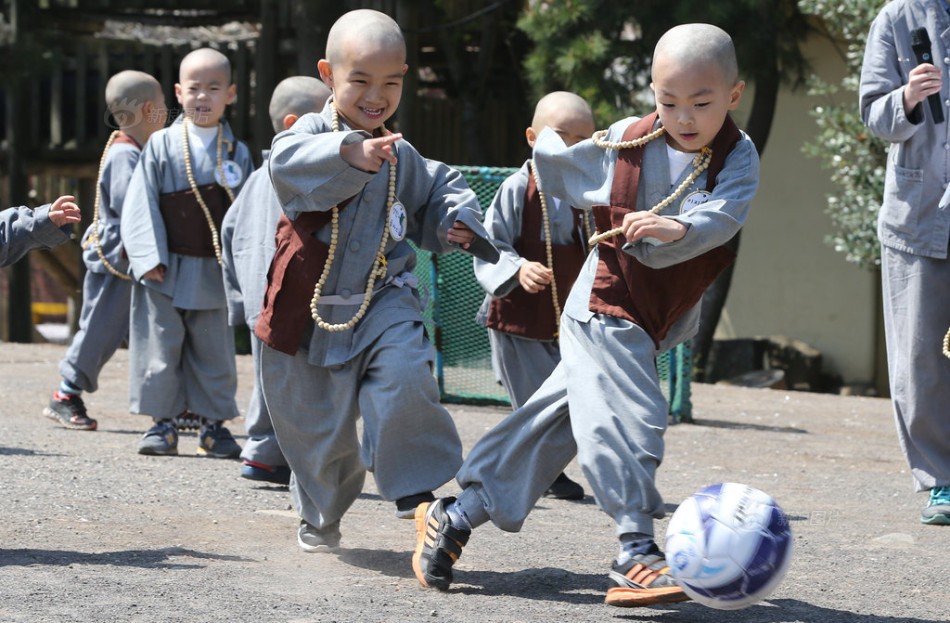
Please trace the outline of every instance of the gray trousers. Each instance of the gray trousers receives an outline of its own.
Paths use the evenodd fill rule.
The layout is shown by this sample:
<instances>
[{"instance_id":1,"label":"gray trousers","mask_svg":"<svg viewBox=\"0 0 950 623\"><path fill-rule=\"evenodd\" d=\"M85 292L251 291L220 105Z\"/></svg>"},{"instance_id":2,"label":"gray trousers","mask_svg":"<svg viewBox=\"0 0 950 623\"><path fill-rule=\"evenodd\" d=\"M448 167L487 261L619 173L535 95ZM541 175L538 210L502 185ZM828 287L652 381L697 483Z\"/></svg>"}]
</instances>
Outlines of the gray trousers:
<instances>
[{"instance_id":1,"label":"gray trousers","mask_svg":"<svg viewBox=\"0 0 950 623\"><path fill-rule=\"evenodd\" d=\"M186 409L211 420L231 420L240 415L236 403L236 367L233 329L228 325L226 308L203 310L181 309L174 307L171 298L143 285L134 284L132 294L129 352L130 362L130 411L160 419L172 418Z\"/></svg>"},{"instance_id":2,"label":"gray trousers","mask_svg":"<svg viewBox=\"0 0 950 623\"><path fill-rule=\"evenodd\" d=\"M581 323L562 315L560 339L562 361L529 401L490 431L472 448L456 480L464 489L458 501L475 525L489 519L505 531L518 531L535 503L576 454L600 508L615 520L617 535L629 532L653 533L653 520L664 517L664 502L655 484L655 472L662 459L668 407L659 385L653 341L638 325L606 316L597 316L589 323Z\"/></svg>"},{"instance_id":3,"label":"gray trousers","mask_svg":"<svg viewBox=\"0 0 950 623\"><path fill-rule=\"evenodd\" d=\"M439 488L453 477L461 464L462 446L449 412L440 404L438 386L432 371L434 349L425 337L422 322L405 322L388 328L371 346L343 365L327 367L309 365L306 351L300 350L292 357L263 345L261 353L262 388L281 449L293 474L290 486L292 501L300 516L313 526L324 527L338 521L362 491L366 471L373 471L379 493L387 501ZM357 419L363 417L363 444L358 437Z\"/></svg>"},{"instance_id":4,"label":"gray trousers","mask_svg":"<svg viewBox=\"0 0 950 623\"><path fill-rule=\"evenodd\" d=\"M561 357L558 343L527 339L490 329L488 331L491 349L493 370L508 394L514 410L523 405L548 377L557 365Z\"/></svg>"},{"instance_id":5,"label":"gray trousers","mask_svg":"<svg viewBox=\"0 0 950 623\"><path fill-rule=\"evenodd\" d=\"M950 259L935 259L908 254L882 246L882 275L885 329L890 388L899 439L912 473L917 492L950 484L950 360L941 354L941 344L950 324Z\"/></svg>"},{"instance_id":6,"label":"gray trousers","mask_svg":"<svg viewBox=\"0 0 950 623\"><path fill-rule=\"evenodd\" d=\"M98 377L103 367L128 337L132 282L107 274L86 271L83 283L83 300L79 321L79 328L59 365L60 375L71 384L87 392L95 392L98 387Z\"/></svg>"},{"instance_id":7,"label":"gray trousers","mask_svg":"<svg viewBox=\"0 0 950 623\"><path fill-rule=\"evenodd\" d=\"M248 438L240 455L243 460L274 466L286 466L287 462L280 449L274 428L261 390L260 361L262 344L252 331L250 337L252 357L254 365L254 382L245 418L245 427Z\"/></svg>"}]
</instances>

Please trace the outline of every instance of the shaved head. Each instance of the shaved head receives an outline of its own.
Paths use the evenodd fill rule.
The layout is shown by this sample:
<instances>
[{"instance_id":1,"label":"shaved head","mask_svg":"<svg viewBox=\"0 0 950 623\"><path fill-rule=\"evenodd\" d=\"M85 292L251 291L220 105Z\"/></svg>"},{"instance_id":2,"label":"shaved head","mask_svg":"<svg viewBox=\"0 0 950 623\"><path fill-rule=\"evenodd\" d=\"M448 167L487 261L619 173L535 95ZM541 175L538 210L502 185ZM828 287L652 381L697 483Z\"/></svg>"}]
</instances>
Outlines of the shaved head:
<instances>
[{"instance_id":1,"label":"shaved head","mask_svg":"<svg viewBox=\"0 0 950 623\"><path fill-rule=\"evenodd\" d=\"M546 95L539 100L535 109L532 125L538 131L551 124L552 118L569 115L587 119L593 125L593 115L589 104L582 98L574 93L563 91L556 91Z\"/></svg>"},{"instance_id":2,"label":"shaved head","mask_svg":"<svg viewBox=\"0 0 950 623\"><path fill-rule=\"evenodd\" d=\"M710 24L694 23L676 26L665 33L656 44L653 59L653 81L657 80L655 73L659 58L680 66L714 63L718 65L726 82L732 85L738 81L738 68L735 50L731 37L722 29Z\"/></svg>"},{"instance_id":3,"label":"shaved head","mask_svg":"<svg viewBox=\"0 0 950 623\"><path fill-rule=\"evenodd\" d=\"M405 40L398 24L389 16L378 11L367 9L361 9L347 12L337 20L331 28L327 38L326 59L332 64L340 63L346 58L347 48L350 44L357 44L361 46L375 46L381 49L390 49L401 55L401 62L405 62L406 52Z\"/></svg>"},{"instance_id":4,"label":"shaved head","mask_svg":"<svg viewBox=\"0 0 950 623\"><path fill-rule=\"evenodd\" d=\"M153 101L163 96L160 84L154 77L141 71L127 70L115 74L108 80L105 91L105 102L110 111L115 111L118 106L127 106L131 104L142 104L147 101Z\"/></svg>"},{"instance_id":5,"label":"shaved head","mask_svg":"<svg viewBox=\"0 0 950 623\"><path fill-rule=\"evenodd\" d=\"M323 107L330 94L329 88L319 79L306 76L294 76L281 81L275 88L270 101L269 113L275 132L284 130L284 118L288 115L300 116L312 112L319 112Z\"/></svg>"},{"instance_id":6,"label":"shaved head","mask_svg":"<svg viewBox=\"0 0 950 623\"><path fill-rule=\"evenodd\" d=\"M180 63L179 82L185 80L181 77L190 69L199 69L217 71L223 72L226 77L226 84L231 84L231 65L229 59L223 53L211 48L201 48L192 51L185 56Z\"/></svg>"}]
</instances>

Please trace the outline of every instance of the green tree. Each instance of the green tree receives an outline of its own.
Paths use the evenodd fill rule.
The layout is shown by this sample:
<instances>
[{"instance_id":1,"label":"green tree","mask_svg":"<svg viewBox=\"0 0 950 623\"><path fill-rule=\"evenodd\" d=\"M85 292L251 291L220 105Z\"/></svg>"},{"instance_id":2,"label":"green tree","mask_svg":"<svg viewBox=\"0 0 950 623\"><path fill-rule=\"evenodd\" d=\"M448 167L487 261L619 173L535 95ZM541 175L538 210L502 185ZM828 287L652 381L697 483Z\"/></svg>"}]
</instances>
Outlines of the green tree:
<instances>
[{"instance_id":1,"label":"green tree","mask_svg":"<svg viewBox=\"0 0 950 623\"><path fill-rule=\"evenodd\" d=\"M752 103L747 120L737 120L754 142L760 154L764 153L772 125L779 88L784 83L796 88L804 84L808 66L799 48L811 28L795 0L737 0L719 3L696 0L645 0L634 3L620 3L607 0L537 0L530 2L518 24L533 41L534 47L525 60L525 70L537 96L555 89L572 90L590 101L601 126L631 114L642 115L655 107L648 85L652 51L658 38L673 25L691 22L713 23L733 34L742 77L752 86ZM699 333L694 340L696 379L704 380L713 336L730 287L733 271L731 266L711 285L704 298ZM738 252L740 238L738 234L728 245Z\"/></svg>"},{"instance_id":2,"label":"green tree","mask_svg":"<svg viewBox=\"0 0 950 623\"><path fill-rule=\"evenodd\" d=\"M801 12L819 17L822 30L838 47L849 71L838 85L814 79L809 92L823 100L812 112L820 132L816 138L805 145L805 152L810 156L819 159L823 167L829 170L836 190L827 196L826 211L832 222L833 233L827 237L828 242L850 262L866 268L874 268L880 263L880 249L876 233L876 220L883 196L887 147L886 142L871 135L863 125L857 104L860 71L870 23L887 0L799 0Z\"/></svg>"}]
</instances>

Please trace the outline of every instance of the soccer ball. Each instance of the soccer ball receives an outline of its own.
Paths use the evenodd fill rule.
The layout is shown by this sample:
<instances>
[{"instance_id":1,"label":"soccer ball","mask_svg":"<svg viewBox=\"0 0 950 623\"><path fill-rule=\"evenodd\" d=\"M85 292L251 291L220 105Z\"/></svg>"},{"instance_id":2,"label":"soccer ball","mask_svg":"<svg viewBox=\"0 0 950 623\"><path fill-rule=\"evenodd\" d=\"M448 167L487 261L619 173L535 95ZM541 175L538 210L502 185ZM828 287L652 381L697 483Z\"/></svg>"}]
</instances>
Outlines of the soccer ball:
<instances>
[{"instance_id":1,"label":"soccer ball","mask_svg":"<svg viewBox=\"0 0 950 623\"><path fill-rule=\"evenodd\" d=\"M746 485L734 483L720 483L700 490L681 503L670 519L666 539L666 558L674 578L692 599L709 607L726 610L743 608L767 597L782 580L788 568L792 553L792 539L788 519L775 501L764 492Z\"/></svg>"}]
</instances>

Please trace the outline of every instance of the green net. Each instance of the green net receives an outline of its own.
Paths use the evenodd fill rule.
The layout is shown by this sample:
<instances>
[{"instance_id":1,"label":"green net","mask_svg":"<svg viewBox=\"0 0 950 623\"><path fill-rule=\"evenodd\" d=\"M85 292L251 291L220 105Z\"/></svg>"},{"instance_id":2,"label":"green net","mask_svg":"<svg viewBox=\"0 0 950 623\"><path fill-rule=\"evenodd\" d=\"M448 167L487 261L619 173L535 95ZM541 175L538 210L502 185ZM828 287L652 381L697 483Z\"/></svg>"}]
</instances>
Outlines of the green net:
<instances>
[{"instance_id":1,"label":"green net","mask_svg":"<svg viewBox=\"0 0 950 623\"><path fill-rule=\"evenodd\" d=\"M475 279L471 256L456 252L439 256L417 249L418 262L416 272L424 298L424 313L427 330L436 348L436 374L444 402L510 404L506 393L493 374L491 367L491 353L487 330L476 322L475 317L485 293ZM664 393L670 403L670 413L675 421L689 421L691 417L690 386L692 353L688 343L660 355L656 361ZM501 182L515 172L517 168L458 166L459 170L476 194L483 211L490 205Z\"/></svg>"}]
</instances>

